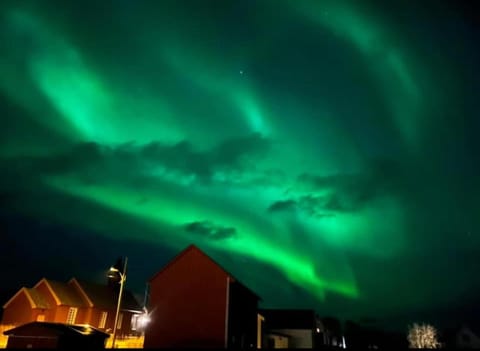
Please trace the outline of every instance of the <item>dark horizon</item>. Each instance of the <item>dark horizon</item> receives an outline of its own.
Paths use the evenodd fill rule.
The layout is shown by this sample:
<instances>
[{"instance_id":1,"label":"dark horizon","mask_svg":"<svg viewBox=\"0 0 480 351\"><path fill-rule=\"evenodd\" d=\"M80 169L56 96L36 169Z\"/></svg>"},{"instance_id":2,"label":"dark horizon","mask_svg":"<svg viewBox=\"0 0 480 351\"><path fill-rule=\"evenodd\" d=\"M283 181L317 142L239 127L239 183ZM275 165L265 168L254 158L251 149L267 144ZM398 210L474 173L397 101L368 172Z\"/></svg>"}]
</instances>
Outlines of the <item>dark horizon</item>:
<instances>
[{"instance_id":1,"label":"dark horizon","mask_svg":"<svg viewBox=\"0 0 480 351\"><path fill-rule=\"evenodd\" d=\"M382 318L373 314L361 316L347 315L340 316L331 311L322 311L322 308L314 304L310 305L304 303L292 304L287 307L280 305L273 305L264 300L260 302L260 308L313 309L321 318L330 317L338 319L344 328L346 321L352 321L363 326L381 330L406 334L409 326L415 323L429 323L435 326L440 333L463 324L477 325L480 306L476 301L463 301L453 306L446 306L429 310L419 311L412 314L407 313ZM102 267L88 261L92 255L90 254L74 263L78 266L87 266L89 270L94 270L98 273L92 275L84 271L78 270L79 274L73 276L62 267L58 266L49 269L52 274L42 274L42 266L32 270L29 270L28 274L18 281L20 285L15 285L14 279L9 283L10 289L3 289L0 293L0 307L5 303L22 287L32 287L43 278L65 282L74 277L106 285L108 280L107 274L109 267L119 260L112 252L105 260L105 265ZM127 269L127 281L126 288L134 293L139 303L143 304L147 281L173 259L179 252L166 253L163 257L158 259L159 266L146 267L141 260L145 253L145 249L141 247L141 252L136 252L131 246L127 249L130 254ZM150 255L157 253L157 248L150 248ZM146 271L153 272L147 276L142 273ZM2 218L2 223L9 222ZM255 286L248 287L255 291ZM115 245L114 243L102 244L107 245ZM126 249L120 245L118 249ZM81 245L79 249L86 249ZM30 260L31 265L35 263ZM24 253L28 258L28 253Z\"/></svg>"}]
</instances>

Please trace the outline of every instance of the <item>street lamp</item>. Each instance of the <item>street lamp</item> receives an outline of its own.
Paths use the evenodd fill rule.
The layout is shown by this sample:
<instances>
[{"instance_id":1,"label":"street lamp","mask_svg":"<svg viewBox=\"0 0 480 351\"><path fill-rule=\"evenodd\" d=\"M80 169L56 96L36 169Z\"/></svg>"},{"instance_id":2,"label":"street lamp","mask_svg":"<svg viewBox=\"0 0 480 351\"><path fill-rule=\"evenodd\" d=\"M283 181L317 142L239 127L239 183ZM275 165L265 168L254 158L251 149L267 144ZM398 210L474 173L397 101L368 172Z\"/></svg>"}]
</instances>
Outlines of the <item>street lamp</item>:
<instances>
[{"instance_id":1,"label":"street lamp","mask_svg":"<svg viewBox=\"0 0 480 351\"><path fill-rule=\"evenodd\" d=\"M124 286L126 279L126 273L128 257L126 257L123 269L123 273L118 270L118 269L114 267L110 267L108 276L111 277L115 277L117 273L120 277L120 289L118 297L117 305L114 324L113 333L112 348L115 348L115 344L117 332L118 322L119 315L122 297Z\"/></svg>"}]
</instances>

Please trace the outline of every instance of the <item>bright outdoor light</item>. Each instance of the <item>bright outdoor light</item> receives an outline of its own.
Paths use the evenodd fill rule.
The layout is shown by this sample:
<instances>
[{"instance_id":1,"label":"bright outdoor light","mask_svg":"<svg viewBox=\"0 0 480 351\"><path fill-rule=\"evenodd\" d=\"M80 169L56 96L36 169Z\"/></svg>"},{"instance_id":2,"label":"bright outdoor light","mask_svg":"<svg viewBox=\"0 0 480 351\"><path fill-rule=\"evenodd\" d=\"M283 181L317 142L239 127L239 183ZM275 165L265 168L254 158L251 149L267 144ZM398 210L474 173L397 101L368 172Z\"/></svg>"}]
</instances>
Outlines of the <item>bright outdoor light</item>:
<instances>
[{"instance_id":1,"label":"bright outdoor light","mask_svg":"<svg viewBox=\"0 0 480 351\"><path fill-rule=\"evenodd\" d=\"M139 327L143 329L144 328L146 327L151 320L148 314L149 313L144 313L146 314L141 315L138 320Z\"/></svg>"}]
</instances>

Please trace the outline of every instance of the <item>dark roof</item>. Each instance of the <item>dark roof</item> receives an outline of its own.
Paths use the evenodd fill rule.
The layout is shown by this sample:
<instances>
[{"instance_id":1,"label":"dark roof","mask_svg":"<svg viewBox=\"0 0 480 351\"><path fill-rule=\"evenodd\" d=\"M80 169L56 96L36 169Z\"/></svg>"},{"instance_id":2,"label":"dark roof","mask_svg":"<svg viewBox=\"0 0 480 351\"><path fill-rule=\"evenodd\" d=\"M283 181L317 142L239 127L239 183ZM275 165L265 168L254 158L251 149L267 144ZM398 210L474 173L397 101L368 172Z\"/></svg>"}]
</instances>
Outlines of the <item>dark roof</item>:
<instances>
[{"instance_id":1,"label":"dark roof","mask_svg":"<svg viewBox=\"0 0 480 351\"><path fill-rule=\"evenodd\" d=\"M11 336L9 335L28 336L39 335L41 330L45 330L48 334L63 335L101 335L107 338L109 337L109 334L88 325L72 325L61 323L39 322L31 322L3 332L4 335Z\"/></svg>"},{"instance_id":2,"label":"dark roof","mask_svg":"<svg viewBox=\"0 0 480 351\"><path fill-rule=\"evenodd\" d=\"M480 325L476 324L470 324L464 323L456 327L455 330L454 328L455 333L459 333L462 329L468 329L474 334L478 337L480 337Z\"/></svg>"},{"instance_id":3,"label":"dark roof","mask_svg":"<svg viewBox=\"0 0 480 351\"><path fill-rule=\"evenodd\" d=\"M259 313L265 317L265 322L266 328L271 329L314 329L316 326L316 314L314 310L308 309L261 309Z\"/></svg>"},{"instance_id":4,"label":"dark roof","mask_svg":"<svg viewBox=\"0 0 480 351\"><path fill-rule=\"evenodd\" d=\"M34 303L36 308L46 309L50 308L48 302L44 299L43 295L39 293L36 289L32 288L25 288L26 293L30 296Z\"/></svg>"},{"instance_id":5,"label":"dark roof","mask_svg":"<svg viewBox=\"0 0 480 351\"><path fill-rule=\"evenodd\" d=\"M195 251L200 253L214 264L220 268L221 270L238 284L242 286L258 299L261 300L261 297L256 293L238 280L234 275L227 271L227 270L195 245L191 244L178 254L159 271L152 276L148 281L152 281L156 277L167 269L185 255L191 251Z\"/></svg>"},{"instance_id":6,"label":"dark roof","mask_svg":"<svg viewBox=\"0 0 480 351\"><path fill-rule=\"evenodd\" d=\"M95 307L106 309L115 309L117 304L118 294L118 290L106 285L103 285L80 280L76 280ZM124 289L122 299L121 309L141 312L143 310L131 291Z\"/></svg>"},{"instance_id":7,"label":"dark roof","mask_svg":"<svg viewBox=\"0 0 480 351\"><path fill-rule=\"evenodd\" d=\"M66 283L50 280L45 279L51 287L57 297L60 301L61 305L65 305L75 307L85 307L87 306L84 300L80 295L73 287Z\"/></svg>"}]
</instances>

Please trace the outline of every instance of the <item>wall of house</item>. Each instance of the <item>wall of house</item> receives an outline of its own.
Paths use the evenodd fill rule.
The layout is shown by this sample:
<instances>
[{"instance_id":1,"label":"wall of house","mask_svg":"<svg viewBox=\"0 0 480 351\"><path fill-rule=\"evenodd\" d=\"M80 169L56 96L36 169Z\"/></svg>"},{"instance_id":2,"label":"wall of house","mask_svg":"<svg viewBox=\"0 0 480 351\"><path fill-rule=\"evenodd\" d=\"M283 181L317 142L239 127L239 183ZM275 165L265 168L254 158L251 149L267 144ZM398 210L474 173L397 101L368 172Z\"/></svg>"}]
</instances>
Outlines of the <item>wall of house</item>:
<instances>
[{"instance_id":1,"label":"wall of house","mask_svg":"<svg viewBox=\"0 0 480 351\"><path fill-rule=\"evenodd\" d=\"M33 321L34 316L33 315L31 306L29 301L27 297L24 293L20 293L4 310L3 313L2 324L10 324L17 325L22 324Z\"/></svg>"},{"instance_id":2,"label":"wall of house","mask_svg":"<svg viewBox=\"0 0 480 351\"><path fill-rule=\"evenodd\" d=\"M84 322L99 329L106 332L113 333L113 329L115 317L116 310L103 309L94 307L95 308L89 308L89 314L88 312L89 320ZM131 321L133 313L134 312L124 311L119 312L123 315L122 321L120 329L118 329L117 334L119 337L135 334L131 329ZM100 323L102 312L107 312L107 317L104 328L100 328Z\"/></svg>"},{"instance_id":3,"label":"wall of house","mask_svg":"<svg viewBox=\"0 0 480 351\"><path fill-rule=\"evenodd\" d=\"M108 312L107 319L107 321L110 316L110 315L109 311L104 310L93 307L89 309L89 318L87 323L94 327L98 328L104 331L108 328L109 324L107 323L106 322L105 327L101 328L100 327L101 314L104 311ZM113 321L112 324L113 326Z\"/></svg>"},{"instance_id":4,"label":"wall of house","mask_svg":"<svg viewBox=\"0 0 480 351\"><path fill-rule=\"evenodd\" d=\"M113 328L115 320L115 316L116 310L110 309L106 309L95 307L94 306L91 310L90 319L89 324L95 327L99 328L102 312L107 312L107 317L104 328L100 328L101 330L106 332L113 333ZM122 322L122 328L124 325L123 320Z\"/></svg>"},{"instance_id":5,"label":"wall of house","mask_svg":"<svg viewBox=\"0 0 480 351\"><path fill-rule=\"evenodd\" d=\"M89 308L84 307L78 308L78 310L75 323L78 324L88 324L87 320L88 322L87 316Z\"/></svg>"},{"instance_id":6,"label":"wall of house","mask_svg":"<svg viewBox=\"0 0 480 351\"><path fill-rule=\"evenodd\" d=\"M289 339L288 344L289 342L288 348L313 348L313 334L312 330L308 329L276 329L271 331L277 333L288 336Z\"/></svg>"},{"instance_id":7,"label":"wall of house","mask_svg":"<svg viewBox=\"0 0 480 351\"><path fill-rule=\"evenodd\" d=\"M60 305L62 306L57 306L57 309L55 317L55 322L64 323L66 322L68 313L70 306L66 306ZM78 311L77 314L78 316Z\"/></svg>"},{"instance_id":8,"label":"wall of house","mask_svg":"<svg viewBox=\"0 0 480 351\"><path fill-rule=\"evenodd\" d=\"M47 309L43 309L35 308L36 309L32 309L32 321L45 321L46 319L46 315Z\"/></svg>"},{"instance_id":9,"label":"wall of house","mask_svg":"<svg viewBox=\"0 0 480 351\"><path fill-rule=\"evenodd\" d=\"M131 325L131 321L133 313L132 312L124 311L119 312L123 315L122 322L122 323L117 333L121 336L125 336L130 335L132 334Z\"/></svg>"},{"instance_id":10,"label":"wall of house","mask_svg":"<svg viewBox=\"0 0 480 351\"><path fill-rule=\"evenodd\" d=\"M265 348L267 348L284 349L289 348L289 341L288 337L279 335L271 334L267 334L266 337L266 343Z\"/></svg>"},{"instance_id":11,"label":"wall of house","mask_svg":"<svg viewBox=\"0 0 480 351\"><path fill-rule=\"evenodd\" d=\"M45 311L45 321L48 322L57 322L56 318L57 304L55 299L48 288L45 282L41 282L35 289L44 297L47 303L50 307L50 308Z\"/></svg>"},{"instance_id":12,"label":"wall of house","mask_svg":"<svg viewBox=\"0 0 480 351\"><path fill-rule=\"evenodd\" d=\"M251 348L256 348L257 344L257 324L258 298L242 285L236 282L230 282L229 299L229 309L228 332L229 338L228 343L228 347Z\"/></svg>"},{"instance_id":13,"label":"wall of house","mask_svg":"<svg viewBox=\"0 0 480 351\"><path fill-rule=\"evenodd\" d=\"M186 253L173 262L163 271L156 275L150 283L150 299L151 321L145 333L144 347L203 347L221 348L225 346L226 297L227 291L227 274L219 267L201 253L193 250Z\"/></svg>"}]
</instances>

